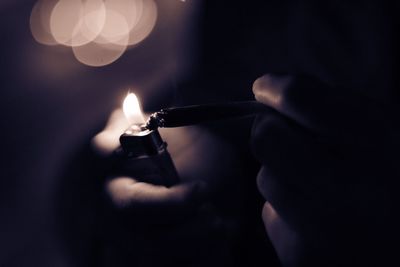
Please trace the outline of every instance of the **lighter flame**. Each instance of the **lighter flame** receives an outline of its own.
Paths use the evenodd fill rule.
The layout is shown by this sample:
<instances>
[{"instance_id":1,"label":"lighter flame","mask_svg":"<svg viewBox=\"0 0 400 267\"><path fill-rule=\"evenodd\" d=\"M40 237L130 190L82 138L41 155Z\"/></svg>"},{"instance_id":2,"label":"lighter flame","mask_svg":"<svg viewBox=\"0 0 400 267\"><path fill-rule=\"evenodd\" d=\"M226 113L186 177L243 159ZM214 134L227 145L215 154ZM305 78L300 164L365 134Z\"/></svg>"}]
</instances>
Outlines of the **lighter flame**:
<instances>
[{"instance_id":1,"label":"lighter flame","mask_svg":"<svg viewBox=\"0 0 400 267\"><path fill-rule=\"evenodd\" d=\"M123 103L123 110L126 117L130 124L136 124L140 125L145 123L145 119L141 108L140 103L137 97L134 93L129 93L125 99Z\"/></svg>"}]
</instances>

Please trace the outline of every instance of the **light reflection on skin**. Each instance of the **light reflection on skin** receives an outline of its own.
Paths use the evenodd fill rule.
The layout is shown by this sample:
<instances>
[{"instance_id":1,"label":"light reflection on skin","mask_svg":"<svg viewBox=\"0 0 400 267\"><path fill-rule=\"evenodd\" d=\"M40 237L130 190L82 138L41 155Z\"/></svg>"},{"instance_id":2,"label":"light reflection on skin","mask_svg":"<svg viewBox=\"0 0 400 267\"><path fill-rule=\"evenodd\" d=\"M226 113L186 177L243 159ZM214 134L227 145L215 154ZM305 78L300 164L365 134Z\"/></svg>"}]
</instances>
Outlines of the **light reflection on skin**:
<instances>
[{"instance_id":1,"label":"light reflection on skin","mask_svg":"<svg viewBox=\"0 0 400 267\"><path fill-rule=\"evenodd\" d=\"M293 79L291 76L271 77L270 75L266 74L255 81L253 85L253 91L255 96L258 101L272 106L282 106L282 97L289 86Z\"/></svg>"},{"instance_id":2,"label":"light reflection on skin","mask_svg":"<svg viewBox=\"0 0 400 267\"><path fill-rule=\"evenodd\" d=\"M110 155L119 145L119 136L129 127L130 123L126 118L122 109L117 109L112 112L106 125L103 131L102 131L94 137L92 141L93 147L98 153L104 156Z\"/></svg>"},{"instance_id":3,"label":"light reflection on skin","mask_svg":"<svg viewBox=\"0 0 400 267\"><path fill-rule=\"evenodd\" d=\"M270 239L274 246L278 255L282 262L286 266L291 266L295 260L294 258L293 251L298 251L298 248L296 248L298 242L298 238L296 234L286 223L280 216L271 204L267 201L264 205L262 212L262 216L266 230Z\"/></svg>"}]
</instances>

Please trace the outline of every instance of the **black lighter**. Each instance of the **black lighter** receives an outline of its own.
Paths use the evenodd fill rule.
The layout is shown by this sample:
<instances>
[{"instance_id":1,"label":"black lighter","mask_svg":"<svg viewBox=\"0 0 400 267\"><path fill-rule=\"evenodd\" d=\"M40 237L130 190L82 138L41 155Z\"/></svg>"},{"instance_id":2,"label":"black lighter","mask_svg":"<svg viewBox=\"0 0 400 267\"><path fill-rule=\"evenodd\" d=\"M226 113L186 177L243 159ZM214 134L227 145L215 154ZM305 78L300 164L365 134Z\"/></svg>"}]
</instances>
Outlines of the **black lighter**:
<instances>
[{"instance_id":1,"label":"black lighter","mask_svg":"<svg viewBox=\"0 0 400 267\"><path fill-rule=\"evenodd\" d=\"M179 179L175 166L167 149L167 143L161 138L158 129L150 130L141 125L133 124L120 136L120 141L121 147L116 152L119 158L121 159L118 167L118 171L122 175L129 175L141 181L158 185L163 185L168 187L178 183Z\"/></svg>"}]
</instances>

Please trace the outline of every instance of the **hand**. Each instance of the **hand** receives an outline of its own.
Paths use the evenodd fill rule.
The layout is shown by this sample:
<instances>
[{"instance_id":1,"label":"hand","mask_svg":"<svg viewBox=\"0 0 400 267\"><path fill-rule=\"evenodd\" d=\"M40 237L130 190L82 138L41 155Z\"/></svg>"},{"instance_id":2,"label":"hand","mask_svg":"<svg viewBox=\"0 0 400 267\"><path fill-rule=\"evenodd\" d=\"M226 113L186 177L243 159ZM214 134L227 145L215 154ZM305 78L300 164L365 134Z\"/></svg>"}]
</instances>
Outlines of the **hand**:
<instances>
[{"instance_id":1,"label":"hand","mask_svg":"<svg viewBox=\"0 0 400 267\"><path fill-rule=\"evenodd\" d=\"M232 171L229 167L233 162L237 164L235 156L231 153L232 149L221 140L202 129L198 127L183 127L185 128L163 129L159 129L161 135L168 144L168 149L170 153L181 179L181 183L168 188L168 187L146 183L140 177L112 176L108 178L104 188L116 208L125 209L136 207L142 207L148 210L160 208L165 212L165 207L170 206L177 209L191 207L196 203L204 202L207 195L211 194L218 188L220 183L224 181L224 177L231 175L237 170ZM122 110L118 109L112 113L105 129L93 138L92 142L94 150L105 159L109 158L111 163L113 153L119 146L119 137L124 130L128 128L129 124L125 118Z\"/></svg>"},{"instance_id":2,"label":"hand","mask_svg":"<svg viewBox=\"0 0 400 267\"><path fill-rule=\"evenodd\" d=\"M185 265L200 262L208 266L212 266L225 258L225 251L229 245L226 227L227 221L218 213L210 202L213 191L217 188L220 181L231 174L231 168L227 167L234 162L233 153L229 153L230 149L222 142L197 126L177 129L165 129L160 132L164 140L168 142L168 147L182 181L178 184L170 187L148 183L142 180L133 173L129 176L109 176L104 185L106 208L103 217L103 239L108 241L104 246L105 266L122 266L134 263L138 266L165 266L179 262ZM118 137L128 126L121 111L117 110L112 115L106 128L93 139L94 148L105 158L109 157L118 145ZM212 259L201 257L205 254L214 255Z\"/></svg>"},{"instance_id":3,"label":"hand","mask_svg":"<svg viewBox=\"0 0 400 267\"><path fill-rule=\"evenodd\" d=\"M399 126L388 106L382 106L358 92L342 88L332 88L313 78L302 76L281 76L268 74L258 79L253 86L253 91L257 100L273 108L275 112L261 115L257 118L253 128L252 141L254 153L263 166L258 176L259 189L267 201L263 211L263 217L266 228L283 263L288 266L304 265L309 266L357 266L390 258L389 240L398 238L398 233L394 221L397 205L396 189L397 182L395 177L400 177L395 156L400 147L397 136Z\"/></svg>"}]
</instances>

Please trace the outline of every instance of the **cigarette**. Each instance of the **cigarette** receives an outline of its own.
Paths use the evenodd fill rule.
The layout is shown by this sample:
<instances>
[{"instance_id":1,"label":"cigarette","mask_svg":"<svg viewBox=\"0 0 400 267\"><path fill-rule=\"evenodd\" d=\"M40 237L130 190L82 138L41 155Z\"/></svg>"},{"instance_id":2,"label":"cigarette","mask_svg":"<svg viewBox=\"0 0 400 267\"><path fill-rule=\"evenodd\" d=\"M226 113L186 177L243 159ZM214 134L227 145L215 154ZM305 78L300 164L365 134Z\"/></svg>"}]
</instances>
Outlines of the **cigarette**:
<instances>
[{"instance_id":1,"label":"cigarette","mask_svg":"<svg viewBox=\"0 0 400 267\"><path fill-rule=\"evenodd\" d=\"M256 101L247 101L243 102L219 103L196 105L163 109L151 115L147 122L145 127L151 131L160 127L165 128L178 127L191 125L210 121L214 121L232 118L240 117L253 116L263 112L267 112L272 110L271 108Z\"/></svg>"}]
</instances>

